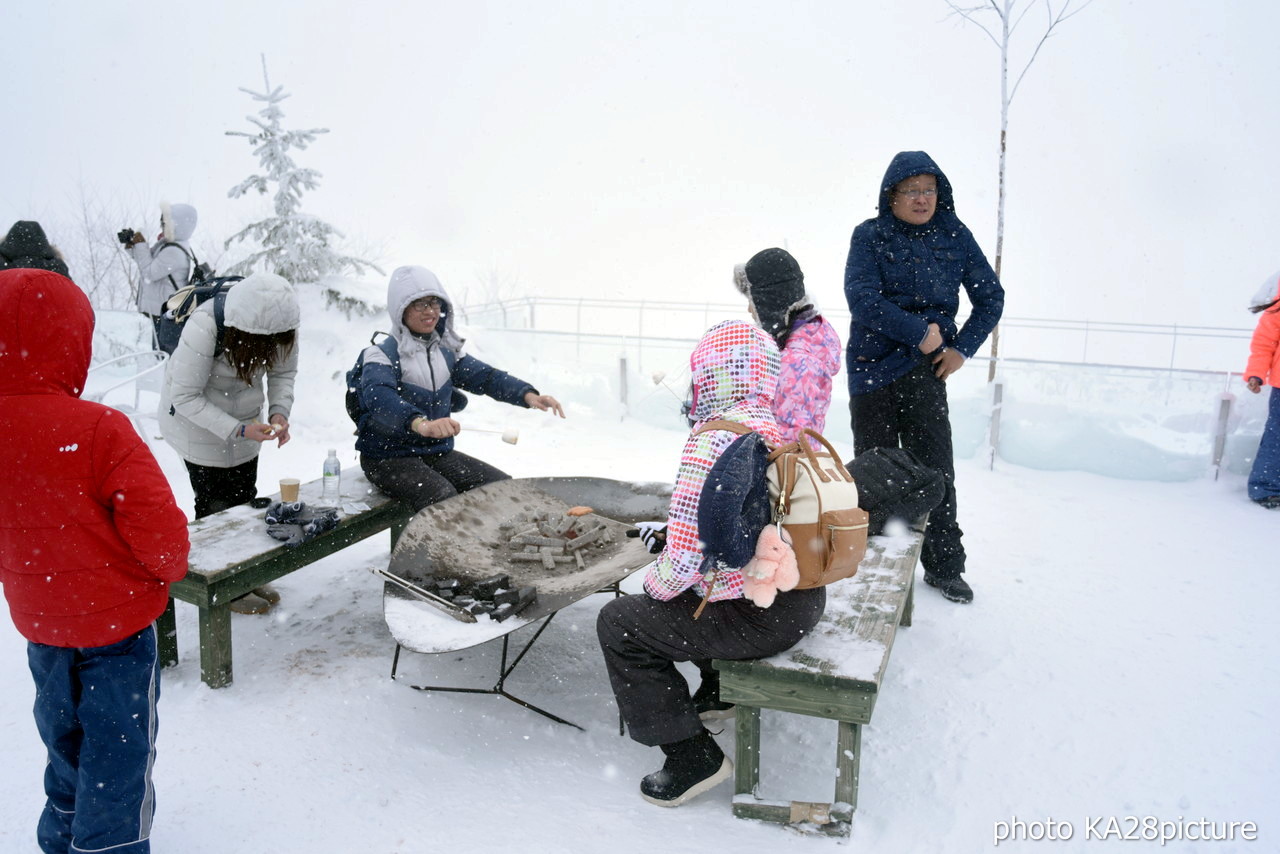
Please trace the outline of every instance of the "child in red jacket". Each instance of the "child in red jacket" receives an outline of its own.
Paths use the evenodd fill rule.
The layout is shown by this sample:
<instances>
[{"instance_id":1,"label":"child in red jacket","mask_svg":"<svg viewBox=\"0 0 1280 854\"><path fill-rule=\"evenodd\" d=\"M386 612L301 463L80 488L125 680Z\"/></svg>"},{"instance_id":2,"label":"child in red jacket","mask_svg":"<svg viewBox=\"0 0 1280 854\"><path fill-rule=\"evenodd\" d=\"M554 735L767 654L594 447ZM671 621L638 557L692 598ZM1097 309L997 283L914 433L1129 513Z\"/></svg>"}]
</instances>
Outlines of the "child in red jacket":
<instances>
[{"instance_id":1,"label":"child in red jacket","mask_svg":"<svg viewBox=\"0 0 1280 854\"><path fill-rule=\"evenodd\" d=\"M189 546L186 521L158 464L125 415L102 405L80 400L90 361L94 315L86 296L69 279L49 271L21 269L0 272L0 434L5 437L0 446L0 507L0 577L14 624L28 641L28 659L36 686L34 718L49 755L45 775L46 805L38 824L38 844L46 854L106 850L119 854L147 854L149 839L154 803L151 770L154 760L159 673L155 621L167 605L169 584L184 577Z\"/></svg>"},{"instance_id":2,"label":"child in red jacket","mask_svg":"<svg viewBox=\"0 0 1280 854\"><path fill-rule=\"evenodd\" d=\"M1250 310L1261 313L1251 343L1250 356L1243 376L1251 393L1259 393L1264 382L1272 386L1269 402L1269 413L1261 441L1248 481L1248 496L1254 501L1269 509L1280 509L1280 296Z\"/></svg>"}]
</instances>

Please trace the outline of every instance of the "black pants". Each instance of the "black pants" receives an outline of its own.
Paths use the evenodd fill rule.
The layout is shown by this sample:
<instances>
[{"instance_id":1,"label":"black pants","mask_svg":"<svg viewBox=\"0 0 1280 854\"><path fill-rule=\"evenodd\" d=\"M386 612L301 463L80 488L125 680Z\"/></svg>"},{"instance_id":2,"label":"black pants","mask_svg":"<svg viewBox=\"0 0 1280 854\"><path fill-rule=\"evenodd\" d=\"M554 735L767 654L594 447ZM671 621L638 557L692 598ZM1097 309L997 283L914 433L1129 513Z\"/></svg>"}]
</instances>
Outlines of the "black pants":
<instances>
[{"instance_id":1,"label":"black pants","mask_svg":"<svg viewBox=\"0 0 1280 854\"><path fill-rule=\"evenodd\" d=\"M254 458L239 466L228 468L204 466L186 462L190 480L195 496L195 515L197 519L225 509L247 503L256 496L256 486L258 459Z\"/></svg>"},{"instance_id":2,"label":"black pants","mask_svg":"<svg viewBox=\"0 0 1280 854\"><path fill-rule=\"evenodd\" d=\"M821 618L825 604L825 587L779 594L771 607L764 609L743 598L709 603L698 620L692 619L702 597L691 589L669 601L658 601L643 593L615 599L604 606L598 615L597 632L615 697L631 737L644 745L664 745L697 735L704 728L693 706L688 684L675 666L675 661L695 661L704 672L710 659L746 660L766 657L793 647Z\"/></svg>"},{"instance_id":3,"label":"black pants","mask_svg":"<svg viewBox=\"0 0 1280 854\"><path fill-rule=\"evenodd\" d=\"M914 454L921 463L944 474L946 486L944 499L930 514L921 556L922 563L930 574L945 578L957 577L965 571L965 555L956 514L956 496L952 438L945 382L935 377L931 365L925 362L887 386L866 394L851 397L850 406L856 456L876 447L901 447Z\"/></svg>"},{"instance_id":4,"label":"black pants","mask_svg":"<svg viewBox=\"0 0 1280 854\"><path fill-rule=\"evenodd\" d=\"M511 478L506 473L488 464L457 451L450 451L443 454L428 456L409 456L377 459L361 454L360 464L367 478L383 492L418 512L425 507L484 484Z\"/></svg>"}]
</instances>

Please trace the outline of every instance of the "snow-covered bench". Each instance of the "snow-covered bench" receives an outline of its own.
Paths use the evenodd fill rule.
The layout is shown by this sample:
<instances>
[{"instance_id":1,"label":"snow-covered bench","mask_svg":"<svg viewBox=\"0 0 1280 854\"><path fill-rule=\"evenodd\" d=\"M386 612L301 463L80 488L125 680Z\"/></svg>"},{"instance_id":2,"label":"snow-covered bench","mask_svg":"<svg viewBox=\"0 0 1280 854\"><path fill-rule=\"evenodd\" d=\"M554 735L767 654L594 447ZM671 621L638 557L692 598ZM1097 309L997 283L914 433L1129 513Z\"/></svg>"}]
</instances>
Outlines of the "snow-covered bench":
<instances>
[{"instance_id":1,"label":"snow-covered bench","mask_svg":"<svg viewBox=\"0 0 1280 854\"><path fill-rule=\"evenodd\" d=\"M915 571L924 535L912 529L896 536L873 537L857 575L828 587L826 613L812 632L792 649L770 658L751 661L715 660L714 665L721 674L721 699L736 704L736 774L733 810L736 816L791 824L812 823L828 833L847 835L856 805L862 726L870 723L898 626L911 624ZM838 720L835 766L836 782L834 803L820 803L763 800L757 796L760 777L760 710L765 708Z\"/></svg>"},{"instance_id":2,"label":"snow-covered bench","mask_svg":"<svg viewBox=\"0 0 1280 854\"><path fill-rule=\"evenodd\" d=\"M338 527L292 549L267 535L263 511L243 504L195 521L190 524L191 553L186 577L171 586L169 606L158 622L161 661L164 666L177 664L178 656L174 599L190 603L199 609L201 679L212 688L224 687L233 681L230 601L384 530L390 529L392 545L412 515L409 509L386 496L368 483L359 469L343 475L343 498L345 509ZM320 479L301 485L300 499L310 504L320 504ZM358 502L369 509L354 509L351 502Z\"/></svg>"}]
</instances>

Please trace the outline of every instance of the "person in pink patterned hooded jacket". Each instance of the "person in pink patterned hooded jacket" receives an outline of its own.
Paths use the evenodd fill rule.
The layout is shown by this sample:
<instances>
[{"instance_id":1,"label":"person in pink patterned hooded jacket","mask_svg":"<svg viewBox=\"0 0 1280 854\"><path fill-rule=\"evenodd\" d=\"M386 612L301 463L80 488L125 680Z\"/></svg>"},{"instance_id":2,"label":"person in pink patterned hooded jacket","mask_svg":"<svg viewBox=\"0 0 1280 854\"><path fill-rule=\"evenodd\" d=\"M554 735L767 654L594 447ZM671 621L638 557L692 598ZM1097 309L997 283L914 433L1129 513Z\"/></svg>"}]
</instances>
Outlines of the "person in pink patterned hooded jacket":
<instances>
[{"instance_id":1,"label":"person in pink patterned hooded jacket","mask_svg":"<svg viewBox=\"0 0 1280 854\"><path fill-rule=\"evenodd\" d=\"M794 257L781 248L770 248L757 253L747 263L735 266L733 283L747 299L752 316L764 331L772 337L781 352L781 374L771 406L785 444L796 441L804 428L823 433L832 393L833 379L841 367L843 348L836 329L817 311L805 289L803 273Z\"/></svg>"},{"instance_id":2,"label":"person in pink patterned hooded jacket","mask_svg":"<svg viewBox=\"0 0 1280 854\"><path fill-rule=\"evenodd\" d=\"M644 593L617 598L600 609L597 632L616 700L631 737L642 744L660 747L667 758L662 768L641 780L641 797L659 806L677 806L729 778L733 767L700 720L699 698L713 694L718 700L718 681L709 683L710 659L755 659L781 652L795 645L820 620L825 604L824 588L783 592L765 609L744 598L741 567L720 565L699 529L699 510L712 466L740 436L723 428L698 432L707 423L722 419L747 426L773 445L781 439L771 407L778 381L780 357L774 340L760 328L740 320L722 322L705 333L689 358L694 391L690 414L694 427L684 446L669 509L665 546L644 572ZM694 662L703 673L703 686L691 698L687 682L674 663Z\"/></svg>"}]
</instances>

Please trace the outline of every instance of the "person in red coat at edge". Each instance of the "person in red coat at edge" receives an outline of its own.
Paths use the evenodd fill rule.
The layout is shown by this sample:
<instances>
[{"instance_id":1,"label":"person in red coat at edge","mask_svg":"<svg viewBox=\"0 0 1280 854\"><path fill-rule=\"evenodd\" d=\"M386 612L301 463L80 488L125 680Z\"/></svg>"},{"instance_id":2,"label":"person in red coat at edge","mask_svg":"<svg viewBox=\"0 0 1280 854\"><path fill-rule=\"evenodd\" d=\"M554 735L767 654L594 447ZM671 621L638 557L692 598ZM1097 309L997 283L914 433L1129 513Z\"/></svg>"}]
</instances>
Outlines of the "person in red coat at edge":
<instances>
[{"instance_id":1,"label":"person in red coat at edge","mask_svg":"<svg viewBox=\"0 0 1280 854\"><path fill-rule=\"evenodd\" d=\"M160 678L155 621L167 606L169 585L185 576L189 546L186 520L159 465L124 413L81 399L90 362L94 314L86 295L66 277L45 270L17 269L0 272L0 471L0 578L14 624L28 642L28 660L36 686L34 712L37 728L49 754L44 779L47 801L37 825L37 843L46 854L95 851L147 854L154 806L152 781Z\"/></svg>"}]
</instances>

